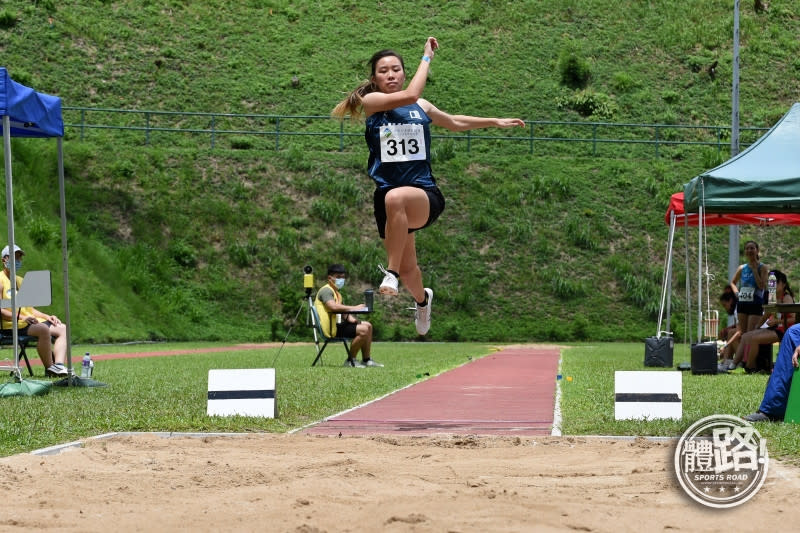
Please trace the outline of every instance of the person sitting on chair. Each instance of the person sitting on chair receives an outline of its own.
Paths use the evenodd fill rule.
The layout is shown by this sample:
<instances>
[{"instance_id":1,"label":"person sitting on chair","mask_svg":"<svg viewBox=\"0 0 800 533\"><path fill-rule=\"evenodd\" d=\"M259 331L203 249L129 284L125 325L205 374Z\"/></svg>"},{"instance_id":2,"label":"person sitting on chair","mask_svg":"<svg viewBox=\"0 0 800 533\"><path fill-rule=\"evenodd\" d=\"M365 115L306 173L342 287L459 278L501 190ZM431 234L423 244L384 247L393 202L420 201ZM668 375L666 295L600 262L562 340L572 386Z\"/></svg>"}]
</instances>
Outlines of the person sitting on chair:
<instances>
[{"instance_id":1,"label":"person sitting on chair","mask_svg":"<svg viewBox=\"0 0 800 533\"><path fill-rule=\"evenodd\" d=\"M738 325L738 320L736 312L737 302L737 297L732 287L728 284L719 297L719 301L722 305L729 316L733 317L733 324L721 330L718 339L724 343L719 355L721 360L719 367L719 372L726 372L734 356L742 335Z\"/></svg>"},{"instance_id":2,"label":"person sitting on chair","mask_svg":"<svg viewBox=\"0 0 800 533\"><path fill-rule=\"evenodd\" d=\"M764 317L762 325L758 328L747 332L743 334L733 360L727 370L735 370L740 363L745 363L745 370L750 373L760 370L771 371L772 366L771 353L768 362L758 365L758 359L759 345L779 343L785 334L785 329L794 324L795 320L794 313L775 313ZM776 302L768 302L773 304L777 303L794 304L794 294L788 283L787 276L779 270L773 270L777 280L776 291Z\"/></svg>"},{"instance_id":3,"label":"person sitting on chair","mask_svg":"<svg viewBox=\"0 0 800 533\"><path fill-rule=\"evenodd\" d=\"M382 367L383 365L373 360L370 355L373 331L371 323L358 319L348 312L366 309L366 304L351 306L343 304L342 296L339 290L344 286L347 275L346 269L340 264L333 264L328 267L327 278L327 284L320 288L317 293L314 304L320 318L322 329L331 337L336 336L353 339L350 346L350 354L343 366L360 368L369 367ZM362 357L360 363L356 357L360 349Z\"/></svg>"},{"instance_id":4,"label":"person sitting on chair","mask_svg":"<svg viewBox=\"0 0 800 533\"><path fill-rule=\"evenodd\" d=\"M20 307L17 314L18 334L32 336L37 338L37 350L41 361L46 370L46 376L63 377L68 376L68 371L65 366L67 342L66 335L66 327L57 316L43 313L33 307ZM3 299L11 299L11 288L9 264L10 258L9 247L5 246L2 251L2 257L3 269L0 275ZM2 335L12 335L13 324L11 321L13 317L12 310L8 308L1 308L0 313L2 317ZM22 266L23 249L14 245L16 273L18 274ZM16 279L16 290L20 289L23 278L17 274ZM55 338L55 342L51 345L51 338Z\"/></svg>"}]
</instances>

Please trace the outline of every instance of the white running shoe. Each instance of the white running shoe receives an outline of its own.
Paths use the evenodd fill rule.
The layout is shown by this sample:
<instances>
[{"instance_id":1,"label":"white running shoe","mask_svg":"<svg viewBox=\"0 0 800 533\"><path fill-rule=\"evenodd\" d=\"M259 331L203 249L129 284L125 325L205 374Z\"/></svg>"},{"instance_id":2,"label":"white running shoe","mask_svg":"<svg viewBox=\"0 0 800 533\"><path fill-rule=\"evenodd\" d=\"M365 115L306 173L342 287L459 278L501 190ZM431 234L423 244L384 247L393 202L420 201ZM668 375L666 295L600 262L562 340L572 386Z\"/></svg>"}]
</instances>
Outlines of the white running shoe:
<instances>
[{"instance_id":1,"label":"white running shoe","mask_svg":"<svg viewBox=\"0 0 800 533\"><path fill-rule=\"evenodd\" d=\"M366 368L366 365L365 365L360 361L356 359L346 359L343 365L344 367L359 368Z\"/></svg>"},{"instance_id":2,"label":"white running shoe","mask_svg":"<svg viewBox=\"0 0 800 533\"><path fill-rule=\"evenodd\" d=\"M425 288L424 290L427 296L427 305L423 307L415 306L415 323L416 329L419 335L425 335L429 331L431 323L431 318L433 291L429 288Z\"/></svg>"},{"instance_id":3,"label":"white running shoe","mask_svg":"<svg viewBox=\"0 0 800 533\"><path fill-rule=\"evenodd\" d=\"M68 370L63 364L59 363L55 363L46 369L46 376L51 377L60 377L68 375Z\"/></svg>"},{"instance_id":4,"label":"white running shoe","mask_svg":"<svg viewBox=\"0 0 800 533\"><path fill-rule=\"evenodd\" d=\"M398 294L398 289L399 281L397 277L391 273L386 270L382 265L379 265L379 269L383 272L385 276L379 288L379 294L391 295L393 296Z\"/></svg>"}]
</instances>

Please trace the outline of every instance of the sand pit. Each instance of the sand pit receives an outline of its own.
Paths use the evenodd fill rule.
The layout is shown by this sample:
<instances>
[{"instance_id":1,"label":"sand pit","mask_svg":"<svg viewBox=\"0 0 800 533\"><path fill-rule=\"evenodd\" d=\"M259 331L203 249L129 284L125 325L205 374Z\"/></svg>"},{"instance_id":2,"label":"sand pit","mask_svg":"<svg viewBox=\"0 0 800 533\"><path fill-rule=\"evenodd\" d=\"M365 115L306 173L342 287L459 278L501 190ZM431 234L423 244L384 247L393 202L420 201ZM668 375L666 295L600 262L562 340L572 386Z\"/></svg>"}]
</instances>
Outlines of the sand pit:
<instances>
[{"instance_id":1,"label":"sand pit","mask_svg":"<svg viewBox=\"0 0 800 533\"><path fill-rule=\"evenodd\" d=\"M0 459L0 494L5 504L0 520L1 531L285 531L296 532L377 531L456 532L670 530L674 531L781 530L800 517L794 498L800 491L800 469L771 460L768 479L755 498L736 508L723 510L702 507L683 493L672 470L673 441L625 440L573 437L530 438L455 436L407 437L340 437L300 435L174 436L167 438L153 434L134 434L87 440L82 447L69 448L56 455L21 454Z\"/></svg>"}]
</instances>

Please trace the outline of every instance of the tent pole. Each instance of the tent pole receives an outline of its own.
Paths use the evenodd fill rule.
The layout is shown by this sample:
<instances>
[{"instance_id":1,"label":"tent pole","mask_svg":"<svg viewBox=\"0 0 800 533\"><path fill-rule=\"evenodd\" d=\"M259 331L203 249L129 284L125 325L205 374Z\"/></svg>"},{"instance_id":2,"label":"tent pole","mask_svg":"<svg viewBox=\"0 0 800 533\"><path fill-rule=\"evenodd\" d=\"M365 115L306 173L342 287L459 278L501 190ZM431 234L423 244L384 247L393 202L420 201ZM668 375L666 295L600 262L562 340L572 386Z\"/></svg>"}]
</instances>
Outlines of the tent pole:
<instances>
[{"instance_id":1,"label":"tent pole","mask_svg":"<svg viewBox=\"0 0 800 533\"><path fill-rule=\"evenodd\" d=\"M68 257L66 214L65 189L63 149L63 138L58 136L57 140L58 162L58 172L60 203L62 254L62 266L64 293L64 303L66 339L66 351L68 372L72 373L71 340L71 326L70 317L69 294Z\"/></svg>"},{"instance_id":2,"label":"tent pole","mask_svg":"<svg viewBox=\"0 0 800 533\"><path fill-rule=\"evenodd\" d=\"M703 291L702 272L703 274L702 265L703 238L702 240L704 228L704 207L701 203L699 207L698 232L698 283L697 287L698 303L697 314L698 312L697 334L698 338L697 343L702 342L702 295Z\"/></svg>"},{"instance_id":3,"label":"tent pole","mask_svg":"<svg viewBox=\"0 0 800 533\"><path fill-rule=\"evenodd\" d=\"M662 286L662 290L660 302L660 309L657 327L657 337L660 338L662 331L662 320L666 310L666 332L671 332L670 327L670 303L671 281L671 269L674 234L676 218L674 211L670 213L670 224L665 263L664 280Z\"/></svg>"},{"instance_id":4,"label":"tent pole","mask_svg":"<svg viewBox=\"0 0 800 533\"><path fill-rule=\"evenodd\" d=\"M8 265L10 275L10 296L12 313L12 317L17 317L16 291L16 283L11 281L16 279L16 265L14 259L15 255L14 248L14 225L13 202L12 172L11 155L11 140L10 117L3 114L2 121L4 152L5 180L6 203L8 226L8 244L10 253ZM18 326L17 321L12 318L12 334L15 368L19 376L19 341Z\"/></svg>"},{"instance_id":5,"label":"tent pole","mask_svg":"<svg viewBox=\"0 0 800 533\"><path fill-rule=\"evenodd\" d=\"M688 341L691 344L691 331L690 322L692 314L691 307L691 299L690 250L689 218L690 217L684 215L684 245L685 249L684 253L685 273L686 271L685 282L685 299L687 307L684 320L683 329L684 342Z\"/></svg>"},{"instance_id":6,"label":"tent pole","mask_svg":"<svg viewBox=\"0 0 800 533\"><path fill-rule=\"evenodd\" d=\"M731 141L731 157L738 155L740 146L739 133L739 69L740 63L739 42L740 38L739 23L739 0L734 0L733 56L732 89ZM728 281L733 279L739 263L739 227L735 225L729 227ZM728 326L732 325L734 321L733 315L729 315L728 320Z\"/></svg>"},{"instance_id":7,"label":"tent pole","mask_svg":"<svg viewBox=\"0 0 800 533\"><path fill-rule=\"evenodd\" d=\"M666 300L666 331L670 332L670 336L672 336L671 321L671 300L672 278L672 259L674 239L676 224L676 216L674 212L671 215L669 242L669 259L667 267L667 276L668 278Z\"/></svg>"},{"instance_id":8,"label":"tent pole","mask_svg":"<svg viewBox=\"0 0 800 533\"><path fill-rule=\"evenodd\" d=\"M738 268L739 262L740 234L738 225L729 226L729 236L728 273L728 281L732 280ZM727 325L730 326L734 324L734 315L729 315Z\"/></svg>"}]
</instances>

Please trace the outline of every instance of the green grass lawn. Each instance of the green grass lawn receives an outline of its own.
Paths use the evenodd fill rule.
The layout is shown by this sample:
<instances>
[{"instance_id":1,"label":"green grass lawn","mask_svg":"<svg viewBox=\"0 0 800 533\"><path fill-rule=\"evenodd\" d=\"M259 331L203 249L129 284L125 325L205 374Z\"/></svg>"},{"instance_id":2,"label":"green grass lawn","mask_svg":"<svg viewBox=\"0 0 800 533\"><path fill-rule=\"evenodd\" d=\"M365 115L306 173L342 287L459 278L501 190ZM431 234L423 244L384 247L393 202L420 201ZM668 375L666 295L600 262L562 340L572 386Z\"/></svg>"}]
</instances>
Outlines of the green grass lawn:
<instances>
[{"instance_id":1,"label":"green grass lawn","mask_svg":"<svg viewBox=\"0 0 800 533\"><path fill-rule=\"evenodd\" d=\"M727 375L694 375L690 372L682 372L683 396L682 400L683 416L682 420L614 420L614 371L622 370L672 371L671 369L643 368L644 345L640 343L586 343L573 345L562 352L561 411L563 419L561 432L566 435L624 435L679 436L694 422L704 417L715 414L745 415L756 411L761 401L768 377L762 374L745 374L741 370ZM800 427L793 424L771 423L758 423L754 425L766 440L771 457L796 458L800 450ZM689 346L676 344L674 352L674 364L690 360Z\"/></svg>"},{"instance_id":2,"label":"green grass lawn","mask_svg":"<svg viewBox=\"0 0 800 533\"><path fill-rule=\"evenodd\" d=\"M312 345L286 344L278 354L280 348L259 348L222 352L96 361L95 378L109 385L103 388L75 388L53 387L47 396L0 398L0 457L109 432L136 431L217 432L287 432L491 353L494 345L462 343L377 343L374 349L374 358L387 365L382 369L351 370L340 366L344 354L340 346L329 346L323 358L324 366L311 368L315 353ZM644 345L639 343L573 344L562 351L561 409L563 435L618 435L679 436L692 422L712 414L744 415L758 408L768 376L738 374L714 376L698 376L683 372L683 420L614 421L614 370L643 370ZM224 368L271 368L275 367L278 418L206 417L208 369ZM790 424L757 424L773 457L795 458L800 450L797 427ZM75 347L73 357L77 361L85 350L97 355L110 353L219 348L225 345L214 343L184 343L174 344ZM678 344L675 349L675 363L688 359L688 350ZM42 379L42 369L38 366L36 379Z\"/></svg>"}]
</instances>

